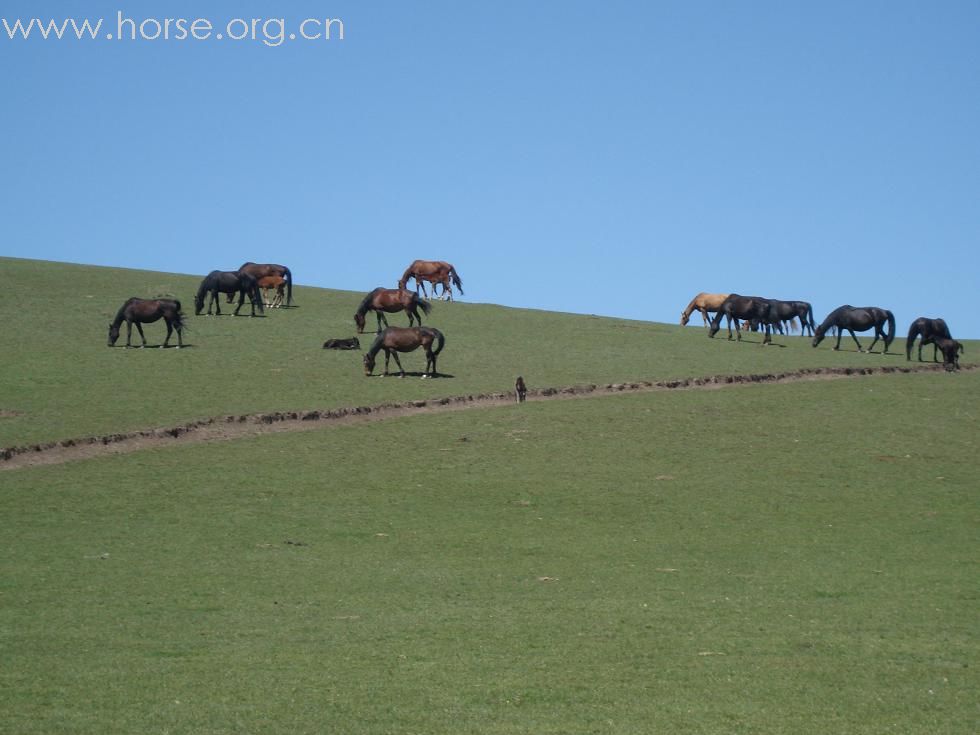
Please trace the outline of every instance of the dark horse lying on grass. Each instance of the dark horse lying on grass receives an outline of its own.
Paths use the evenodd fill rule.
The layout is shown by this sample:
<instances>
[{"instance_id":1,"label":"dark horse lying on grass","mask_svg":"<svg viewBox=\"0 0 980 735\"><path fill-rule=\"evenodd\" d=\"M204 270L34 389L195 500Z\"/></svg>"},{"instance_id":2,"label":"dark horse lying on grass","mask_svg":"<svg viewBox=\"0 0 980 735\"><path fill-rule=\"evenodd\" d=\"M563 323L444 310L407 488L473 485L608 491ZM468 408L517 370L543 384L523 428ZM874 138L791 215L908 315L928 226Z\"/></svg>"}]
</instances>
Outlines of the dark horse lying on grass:
<instances>
[{"instance_id":1,"label":"dark horse lying on grass","mask_svg":"<svg viewBox=\"0 0 980 735\"><path fill-rule=\"evenodd\" d=\"M933 362L937 361L938 346L935 342L937 338L951 339L950 331L945 321L940 318L933 319L922 317L915 320L911 325L907 336L906 347L907 360L911 360L911 351L916 338L921 337L918 349L918 361L922 362L922 347L931 343L934 347Z\"/></svg>"},{"instance_id":2,"label":"dark horse lying on grass","mask_svg":"<svg viewBox=\"0 0 980 735\"><path fill-rule=\"evenodd\" d=\"M210 295L207 313L211 316L211 309L213 304L217 315L221 314L218 293L239 294L238 305L233 313L237 317L247 294L251 304L251 316L255 316L256 306L264 315L264 307L256 278L244 272L226 271L215 271L209 273L202 281L195 297L195 314L200 315L204 308L205 295Z\"/></svg>"},{"instance_id":3,"label":"dark horse lying on grass","mask_svg":"<svg viewBox=\"0 0 980 735\"><path fill-rule=\"evenodd\" d=\"M739 324L739 320L744 320L760 325L764 327L764 337L762 345L771 344L771 325L779 319L770 300L759 297L748 297L735 294L730 294L721 305L711 323L708 337L713 338L719 330L722 318L727 317L728 321L728 340L732 339L731 325L734 321L738 341L742 340Z\"/></svg>"},{"instance_id":4,"label":"dark horse lying on grass","mask_svg":"<svg viewBox=\"0 0 980 735\"><path fill-rule=\"evenodd\" d=\"M388 323L384 313L395 313L404 310L408 315L410 327L414 325L416 319L420 327L422 323L419 309L428 316L431 309L431 304L414 293L403 289L387 289L379 287L373 290L364 297L355 314L354 319L359 333L363 333L365 326L365 316L368 311L376 312L378 327L377 332L381 332L382 320L387 328Z\"/></svg>"},{"instance_id":5,"label":"dark horse lying on grass","mask_svg":"<svg viewBox=\"0 0 980 735\"><path fill-rule=\"evenodd\" d=\"M864 331L875 328L875 338L868 350L870 353L880 337L884 342L884 349L883 354L887 354L888 348L895 337L895 319L893 313L889 310L877 307L855 307L848 305L842 305L830 313L816 329L812 344L814 348L823 340L828 330L833 327L839 327L836 344L833 350L839 350L843 330L847 330L851 335L857 346L859 352L865 352L855 335L854 331ZM887 335L883 328L887 322L888 328Z\"/></svg>"},{"instance_id":6,"label":"dark horse lying on grass","mask_svg":"<svg viewBox=\"0 0 980 735\"><path fill-rule=\"evenodd\" d=\"M182 347L182 332L184 325L180 301L168 299L147 300L134 297L127 300L119 310L109 327L108 338L108 346L114 346L119 337L121 323L125 320L127 327L127 335L126 348L131 347L131 339L132 327L135 322L143 347L147 346L141 323L154 323L162 318L166 321L167 335L161 348L168 347L172 331L177 330L178 348Z\"/></svg>"},{"instance_id":7,"label":"dark horse lying on grass","mask_svg":"<svg viewBox=\"0 0 980 735\"><path fill-rule=\"evenodd\" d=\"M379 351L385 350L385 369L384 376L388 375L389 358L393 356L401 373L400 377L404 377L405 373L398 356L397 352L411 352L421 346L425 351L427 360L425 371L421 377L437 377L436 359L443 348L445 341L443 334L438 329L427 327L412 327L407 328L389 327L379 334L363 358L365 375L372 375L375 364L375 357Z\"/></svg>"}]
</instances>

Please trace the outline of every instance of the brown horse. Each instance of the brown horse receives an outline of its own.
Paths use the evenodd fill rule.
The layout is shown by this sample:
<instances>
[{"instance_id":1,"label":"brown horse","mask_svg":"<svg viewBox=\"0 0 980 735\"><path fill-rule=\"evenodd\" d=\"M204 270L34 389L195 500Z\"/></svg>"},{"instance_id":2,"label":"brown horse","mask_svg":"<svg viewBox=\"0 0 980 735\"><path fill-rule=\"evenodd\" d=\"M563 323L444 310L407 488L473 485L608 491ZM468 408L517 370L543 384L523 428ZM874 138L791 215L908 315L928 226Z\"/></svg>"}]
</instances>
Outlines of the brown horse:
<instances>
[{"instance_id":1,"label":"brown horse","mask_svg":"<svg viewBox=\"0 0 980 735\"><path fill-rule=\"evenodd\" d=\"M293 284L293 278L290 269L284 265L274 264L261 264L250 262L246 262L239 269L258 279L268 276L279 276L286 281L286 306L293 306L292 288Z\"/></svg>"},{"instance_id":2,"label":"brown horse","mask_svg":"<svg viewBox=\"0 0 980 735\"><path fill-rule=\"evenodd\" d=\"M436 297L435 288L437 284L443 285L443 297L448 296L448 300L453 301L452 289L449 281L458 288L460 293L463 294L462 283L453 265L443 261L437 261L415 260L405 271L398 283L398 289L406 289L408 280L413 277L416 282L416 294L421 286L423 296L428 297L425 287L424 282L428 281L432 283L433 297Z\"/></svg>"},{"instance_id":3,"label":"brown horse","mask_svg":"<svg viewBox=\"0 0 980 735\"><path fill-rule=\"evenodd\" d=\"M419 309L428 316L431 309L431 304L414 293L401 289L387 289L379 287L373 290L364 297L355 314L354 319L358 329L358 333L363 333L365 325L365 316L368 311L374 311L377 317L378 325L377 333L382 331L382 320L387 328L388 323L384 313L394 313L405 310L409 319L409 327L413 326L416 319L420 327L422 323Z\"/></svg>"},{"instance_id":4,"label":"brown horse","mask_svg":"<svg viewBox=\"0 0 980 735\"><path fill-rule=\"evenodd\" d=\"M176 300L166 299L147 300L133 297L127 300L119 310L109 327L108 338L108 346L114 346L119 337L121 324L124 320L127 325L127 336L126 349L131 346L132 326L135 322L142 343L141 347L146 347L146 341L141 324L155 322L162 318L166 321L167 336L160 348L167 348L172 332L176 328L178 340L177 348L182 347L182 332L184 325L180 302Z\"/></svg>"},{"instance_id":5,"label":"brown horse","mask_svg":"<svg viewBox=\"0 0 980 735\"><path fill-rule=\"evenodd\" d=\"M263 301L265 306L272 308L281 308L283 304L285 289L287 282L283 277L275 275L270 276L265 276L257 279L257 285L263 292ZM275 288L275 295L270 301L269 292Z\"/></svg>"},{"instance_id":6,"label":"brown horse","mask_svg":"<svg viewBox=\"0 0 980 735\"><path fill-rule=\"evenodd\" d=\"M683 326L688 324L691 314L696 310L701 313L705 327L709 326L708 312L718 312L721 305L730 294L712 293L701 292L694 297L682 313L680 323Z\"/></svg>"},{"instance_id":7,"label":"brown horse","mask_svg":"<svg viewBox=\"0 0 980 735\"><path fill-rule=\"evenodd\" d=\"M436 358L443 348L445 341L443 334L439 330L428 327L412 327L406 328L388 327L378 335L363 358L365 375L371 376L375 366L375 357L379 351L385 350L385 377L388 373L389 358L393 356L401 373L400 377L404 377L405 373L398 356L397 352L411 352L421 346L425 350L427 362L425 372L421 377L437 377Z\"/></svg>"}]
</instances>

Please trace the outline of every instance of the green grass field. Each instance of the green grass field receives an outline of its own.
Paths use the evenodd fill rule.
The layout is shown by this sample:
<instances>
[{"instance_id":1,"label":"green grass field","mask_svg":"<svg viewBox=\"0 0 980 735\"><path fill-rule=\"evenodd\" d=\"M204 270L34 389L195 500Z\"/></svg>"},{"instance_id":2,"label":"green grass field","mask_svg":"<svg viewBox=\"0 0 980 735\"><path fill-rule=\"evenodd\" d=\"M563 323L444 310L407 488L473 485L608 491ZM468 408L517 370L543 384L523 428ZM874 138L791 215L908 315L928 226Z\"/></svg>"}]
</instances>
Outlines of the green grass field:
<instances>
[{"instance_id":1,"label":"green grass field","mask_svg":"<svg viewBox=\"0 0 980 735\"><path fill-rule=\"evenodd\" d=\"M0 472L0 514L7 530L0 568L0 732L24 733L975 733L980 725L976 467L980 374L966 371L588 398L418 416L211 444L193 442L76 463ZM0 374L5 444L159 425L188 418L248 411L360 404L508 388L519 371L535 386L906 361L902 357L812 350L807 340L786 337L784 350L710 341L697 329L461 304L436 305L431 322L448 334L440 368L454 378L432 381L363 378L357 355L319 350L327 336L350 336L357 295L298 288L297 308L256 320L191 318L192 350L127 350L105 348L105 322L125 296L177 292L189 312L193 278L5 260L18 274L15 353L6 352Z\"/></svg>"}]
</instances>

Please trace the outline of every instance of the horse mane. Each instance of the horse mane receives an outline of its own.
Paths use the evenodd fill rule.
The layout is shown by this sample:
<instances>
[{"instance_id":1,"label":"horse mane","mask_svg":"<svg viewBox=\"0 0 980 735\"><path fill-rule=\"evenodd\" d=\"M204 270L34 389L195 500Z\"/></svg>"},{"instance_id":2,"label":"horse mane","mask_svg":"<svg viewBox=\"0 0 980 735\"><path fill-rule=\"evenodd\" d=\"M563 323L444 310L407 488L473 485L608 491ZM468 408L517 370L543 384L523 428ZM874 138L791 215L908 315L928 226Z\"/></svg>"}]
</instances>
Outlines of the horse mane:
<instances>
[{"instance_id":1,"label":"horse mane","mask_svg":"<svg viewBox=\"0 0 980 735\"><path fill-rule=\"evenodd\" d=\"M116 314L113 321L113 325L116 326L120 325L125 318L125 314L124 313L127 307L135 301L140 300L136 297L131 297L127 299L119 309Z\"/></svg>"},{"instance_id":2,"label":"horse mane","mask_svg":"<svg viewBox=\"0 0 980 735\"><path fill-rule=\"evenodd\" d=\"M370 302L372 301L375 294L383 288L381 287L377 287L367 294L362 300L357 309L356 314L363 315L370 309Z\"/></svg>"}]
</instances>

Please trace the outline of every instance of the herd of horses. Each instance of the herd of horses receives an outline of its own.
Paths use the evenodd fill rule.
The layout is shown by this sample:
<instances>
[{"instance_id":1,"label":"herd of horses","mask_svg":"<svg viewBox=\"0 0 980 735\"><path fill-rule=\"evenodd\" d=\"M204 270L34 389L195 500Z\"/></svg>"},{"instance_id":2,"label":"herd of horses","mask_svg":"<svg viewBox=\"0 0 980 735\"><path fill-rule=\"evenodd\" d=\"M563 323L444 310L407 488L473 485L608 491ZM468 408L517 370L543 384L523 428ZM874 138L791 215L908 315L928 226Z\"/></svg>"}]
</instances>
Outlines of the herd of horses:
<instances>
[{"instance_id":1,"label":"herd of horses","mask_svg":"<svg viewBox=\"0 0 980 735\"><path fill-rule=\"evenodd\" d=\"M881 338L885 354L895 337L895 316L890 310L874 306L862 307L843 305L833 310L819 325L815 324L811 303L803 301L787 301L735 294L702 293L696 295L681 314L680 325L687 325L691 316L696 310L700 313L712 339L719 332L722 319L727 319L728 339L733 339L731 326L735 326L735 339L741 340L741 329L764 330L762 346L772 343L772 332L794 324L798 319L803 335L809 330L813 347L817 347L830 331L836 334L835 350L839 350L841 339L845 330L850 334L860 352L865 352L855 333L874 329L874 339L867 351L872 350ZM909 361L914 343L919 339L918 360L922 361L922 347L929 344L934 346L933 360L937 362L937 353L943 354L943 363L947 370L958 369L958 357L963 351L963 345L952 338L944 319L920 317L913 321L906 340L906 356Z\"/></svg>"},{"instance_id":2,"label":"herd of horses","mask_svg":"<svg viewBox=\"0 0 980 735\"><path fill-rule=\"evenodd\" d=\"M359 334L364 332L367 312L374 311L377 318L377 336L363 358L365 374L372 376L378 352L385 352L385 375L389 375L389 361L393 356L402 377L406 376L397 354L422 348L426 356L426 367L422 377L437 376L437 358L445 343L445 336L435 328L422 326L422 314L429 315L431 308L425 283L431 284L433 297L436 297L436 286L441 286L443 299L453 300L453 285L463 294L462 282L454 266L444 261L415 260L404 272L395 289L376 288L363 298L354 315ZM213 270L203 278L194 297L195 315L208 314L221 315L221 293L226 295L228 304L237 303L232 315L237 316L248 298L251 317L267 308L293 307L293 278L290 269L285 265L247 262L235 271ZM133 324L141 339L141 347L147 347L142 325L164 320L168 334L161 348L167 348L173 332L177 334L177 348L183 347L182 335L186 324L180 301L175 299L144 299L133 297L124 302L109 325L108 346L113 347L119 339L122 322L127 326L126 348L131 347ZM405 311L409 319L409 328L389 327L385 314ZM357 338L328 340L324 346L336 349L359 349ZM415 292L409 291L407 286L410 279L415 279Z\"/></svg>"}]
</instances>

